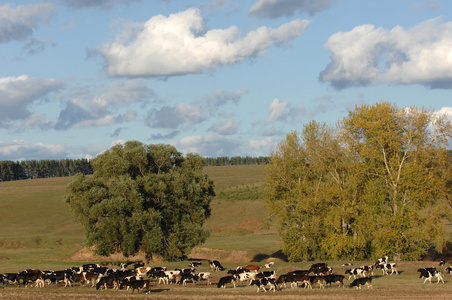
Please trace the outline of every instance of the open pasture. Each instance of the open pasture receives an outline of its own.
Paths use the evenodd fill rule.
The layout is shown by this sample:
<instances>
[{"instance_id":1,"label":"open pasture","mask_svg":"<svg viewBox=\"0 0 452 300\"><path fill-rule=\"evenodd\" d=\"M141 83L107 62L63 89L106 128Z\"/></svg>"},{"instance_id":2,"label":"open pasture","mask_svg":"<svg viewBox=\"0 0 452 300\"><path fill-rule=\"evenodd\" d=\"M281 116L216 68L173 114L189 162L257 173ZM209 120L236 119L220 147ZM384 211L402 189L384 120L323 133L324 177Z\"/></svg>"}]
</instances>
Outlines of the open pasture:
<instances>
[{"instance_id":1,"label":"open pasture","mask_svg":"<svg viewBox=\"0 0 452 300\"><path fill-rule=\"evenodd\" d=\"M60 270L90 262L99 262L108 261L103 259L95 260L74 255L84 249L84 235L82 226L77 222L68 206L63 200L65 186L70 182L71 178L61 178L39 179L0 183L0 266L0 272L18 272L25 269L32 268L43 270ZM274 228L265 226L266 209L261 198L255 198L256 192L261 194L265 175L265 166L224 166L205 168L205 172L214 180L217 196L212 202L212 215L205 225L212 232L205 244L201 245L195 253L202 256L190 256L202 258L210 255L212 259L219 259L228 270L248 264L251 260L260 265L273 260L277 276L295 270L308 268L312 262L290 263L281 259L280 251L280 240ZM445 284L428 283L424 284L416 270L420 267L433 267L443 270L436 261L423 261L419 262L398 262L400 275L382 276L381 270L374 270L373 289L339 288L335 286L320 290L316 285L313 289L294 289L288 288L272 293L256 292L256 286L241 286L233 289L232 284L225 289L217 288L215 284L227 271L213 273L212 286L191 285L183 286L158 284L154 281L149 295L134 293L133 298L178 299L318 299L448 299L452 290L452 277L449 273L444 275ZM96 289L82 286L68 287L47 285L43 288L0 287L0 299L102 299L106 298L119 299L131 298L130 291L118 290L97 291ZM333 268L334 273L344 275L347 268L370 264L375 262L349 262L354 265L350 267L342 266L343 261L332 261L327 264ZM150 266L164 265L169 268L187 268L188 261L163 263L150 262ZM209 271L206 262L198 271ZM353 281L346 276L345 284L349 285ZM235 251L241 255L235 256L230 254ZM118 266L111 264L110 268Z\"/></svg>"}]
</instances>

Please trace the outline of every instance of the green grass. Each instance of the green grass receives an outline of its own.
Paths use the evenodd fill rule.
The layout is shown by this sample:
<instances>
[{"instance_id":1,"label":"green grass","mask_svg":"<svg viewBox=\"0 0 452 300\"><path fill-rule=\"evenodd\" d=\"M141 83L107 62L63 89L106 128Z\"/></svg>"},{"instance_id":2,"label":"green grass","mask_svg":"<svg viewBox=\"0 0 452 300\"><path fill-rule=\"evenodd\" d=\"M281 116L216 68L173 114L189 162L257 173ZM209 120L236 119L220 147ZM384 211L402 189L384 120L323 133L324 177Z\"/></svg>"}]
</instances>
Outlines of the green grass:
<instances>
[{"instance_id":1,"label":"green grass","mask_svg":"<svg viewBox=\"0 0 452 300\"><path fill-rule=\"evenodd\" d=\"M68 205L63 200L65 187L71 181L71 177L27 180L0 183L0 268L10 270L20 266L35 264L47 265L51 260L54 264L60 261L63 265L74 263L70 261L65 261L84 246L84 231L82 226L74 217ZM273 228L268 229L263 225L267 209L260 198L265 177L265 166L255 166L235 166L205 167L205 172L214 180L217 196L212 203L212 215L206 222L206 226L211 232L211 237L199 247L229 250L244 251L249 258L267 256L279 250L279 238Z\"/></svg>"}]
</instances>

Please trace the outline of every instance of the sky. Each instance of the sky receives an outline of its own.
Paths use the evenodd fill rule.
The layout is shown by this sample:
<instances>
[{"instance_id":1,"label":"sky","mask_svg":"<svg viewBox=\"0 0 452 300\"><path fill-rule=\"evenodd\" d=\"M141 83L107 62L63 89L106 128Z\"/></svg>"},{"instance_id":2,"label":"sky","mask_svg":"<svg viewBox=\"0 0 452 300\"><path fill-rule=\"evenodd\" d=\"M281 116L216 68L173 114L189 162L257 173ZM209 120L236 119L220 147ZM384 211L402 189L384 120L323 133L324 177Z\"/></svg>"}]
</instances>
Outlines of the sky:
<instances>
[{"instance_id":1,"label":"sky","mask_svg":"<svg viewBox=\"0 0 452 300\"><path fill-rule=\"evenodd\" d=\"M335 125L358 105L371 105L384 100L400 107L424 107L452 116L452 0L192 0L7 0L0 3L0 160L24 160L92 158L118 143L134 140L147 144L172 144L183 154L197 153L204 157L233 156L268 156L287 135L313 120Z\"/></svg>"}]
</instances>

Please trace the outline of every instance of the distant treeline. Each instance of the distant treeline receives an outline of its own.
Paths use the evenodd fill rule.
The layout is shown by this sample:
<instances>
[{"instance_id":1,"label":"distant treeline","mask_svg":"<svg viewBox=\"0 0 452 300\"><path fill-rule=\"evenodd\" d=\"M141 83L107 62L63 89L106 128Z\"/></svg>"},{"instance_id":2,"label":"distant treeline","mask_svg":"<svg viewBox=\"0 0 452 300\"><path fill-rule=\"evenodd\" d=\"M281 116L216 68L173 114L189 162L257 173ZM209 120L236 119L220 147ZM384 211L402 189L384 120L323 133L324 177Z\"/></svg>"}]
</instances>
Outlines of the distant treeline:
<instances>
[{"instance_id":1,"label":"distant treeline","mask_svg":"<svg viewBox=\"0 0 452 300\"><path fill-rule=\"evenodd\" d=\"M88 175L93 173L93 168L88 159L63 159L61 160L36 160L14 161L0 161L0 181L7 181L29 179L42 178L61 177L72 176L78 173L82 173Z\"/></svg>"},{"instance_id":2,"label":"distant treeline","mask_svg":"<svg viewBox=\"0 0 452 300\"><path fill-rule=\"evenodd\" d=\"M41 178L61 177L72 176L79 173L87 175L93 174L93 167L88 159L64 159L60 160L36 160L14 161L0 161L0 181L6 181ZM226 157L206 158L205 166L219 166L242 165L256 165L267 164L269 161L269 157L241 157L237 156L235 157Z\"/></svg>"},{"instance_id":3,"label":"distant treeline","mask_svg":"<svg viewBox=\"0 0 452 300\"><path fill-rule=\"evenodd\" d=\"M233 157L223 157L209 158L205 158L206 160L206 166L220 166L241 165L261 165L266 164L269 162L270 158L266 156L254 157L246 156L244 157L237 156Z\"/></svg>"}]
</instances>

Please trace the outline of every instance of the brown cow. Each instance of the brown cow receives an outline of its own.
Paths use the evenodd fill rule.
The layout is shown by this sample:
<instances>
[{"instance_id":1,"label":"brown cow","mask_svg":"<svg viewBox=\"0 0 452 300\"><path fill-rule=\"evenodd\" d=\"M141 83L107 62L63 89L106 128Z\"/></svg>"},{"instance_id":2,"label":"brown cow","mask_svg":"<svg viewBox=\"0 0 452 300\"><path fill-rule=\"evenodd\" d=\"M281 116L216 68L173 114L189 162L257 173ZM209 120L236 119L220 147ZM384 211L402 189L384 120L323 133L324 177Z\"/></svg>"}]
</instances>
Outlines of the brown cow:
<instances>
[{"instance_id":1,"label":"brown cow","mask_svg":"<svg viewBox=\"0 0 452 300\"><path fill-rule=\"evenodd\" d=\"M243 268L246 269L250 271L253 271L257 273L259 272L260 266L252 264L250 265L248 265Z\"/></svg>"}]
</instances>

